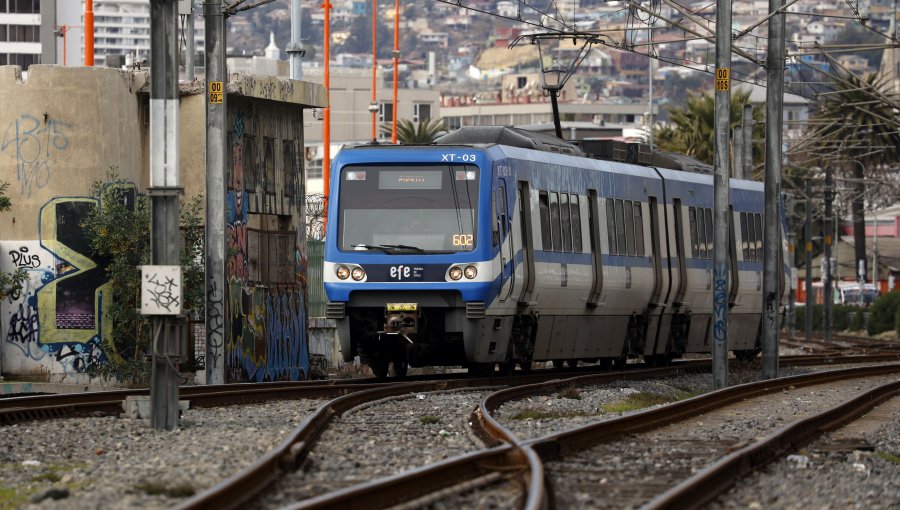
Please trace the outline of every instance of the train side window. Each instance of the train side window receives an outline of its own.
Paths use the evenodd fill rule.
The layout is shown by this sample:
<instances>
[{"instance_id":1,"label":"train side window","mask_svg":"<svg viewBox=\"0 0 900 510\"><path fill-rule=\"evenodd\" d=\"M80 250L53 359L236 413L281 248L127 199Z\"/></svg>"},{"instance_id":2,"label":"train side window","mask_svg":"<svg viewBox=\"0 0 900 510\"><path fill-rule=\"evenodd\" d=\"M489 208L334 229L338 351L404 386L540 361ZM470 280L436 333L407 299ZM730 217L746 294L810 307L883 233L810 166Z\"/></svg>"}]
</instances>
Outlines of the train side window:
<instances>
[{"instance_id":1,"label":"train side window","mask_svg":"<svg viewBox=\"0 0 900 510\"><path fill-rule=\"evenodd\" d=\"M706 220L703 208L697 208L698 222L698 244L699 248L698 257L702 259L706 259L708 255L707 246L706 228L705 225Z\"/></svg>"},{"instance_id":2,"label":"train side window","mask_svg":"<svg viewBox=\"0 0 900 510\"><path fill-rule=\"evenodd\" d=\"M569 204L569 196L565 193L560 193L559 202L560 211L562 236L561 237L563 246L561 250L568 252L572 251L571 226L571 220Z\"/></svg>"},{"instance_id":3,"label":"train side window","mask_svg":"<svg viewBox=\"0 0 900 510\"><path fill-rule=\"evenodd\" d=\"M625 200L624 203L624 213L626 229L626 237L627 255L631 256L635 255L634 221L634 212L633 201Z\"/></svg>"},{"instance_id":4,"label":"train side window","mask_svg":"<svg viewBox=\"0 0 900 510\"><path fill-rule=\"evenodd\" d=\"M706 237L707 243L706 247L707 251L707 258L712 260L713 256L714 240L713 233L712 212L711 208L705 208L705 219Z\"/></svg>"},{"instance_id":5,"label":"train side window","mask_svg":"<svg viewBox=\"0 0 900 510\"><path fill-rule=\"evenodd\" d=\"M572 225L573 251L577 253L581 253L583 248L582 241L581 223L579 201L579 196L574 194L570 196L571 221Z\"/></svg>"},{"instance_id":6,"label":"train side window","mask_svg":"<svg viewBox=\"0 0 900 510\"><path fill-rule=\"evenodd\" d=\"M748 229L747 213L741 211L740 215L741 241L742 250L743 256L743 260L748 261L750 260L749 248Z\"/></svg>"},{"instance_id":7,"label":"train side window","mask_svg":"<svg viewBox=\"0 0 900 510\"><path fill-rule=\"evenodd\" d=\"M552 249L550 226L549 197L547 191L539 191L539 199L540 219L541 229L542 249L548 251Z\"/></svg>"},{"instance_id":8,"label":"train side window","mask_svg":"<svg viewBox=\"0 0 900 510\"><path fill-rule=\"evenodd\" d=\"M609 250L609 255L616 255L618 252L617 246L616 229L614 206L614 199L606 199L607 219L607 227Z\"/></svg>"},{"instance_id":9,"label":"train side window","mask_svg":"<svg viewBox=\"0 0 900 510\"><path fill-rule=\"evenodd\" d=\"M691 244L691 258L699 258L698 231L696 208L692 206L689 209L690 236Z\"/></svg>"},{"instance_id":10,"label":"train side window","mask_svg":"<svg viewBox=\"0 0 900 510\"><path fill-rule=\"evenodd\" d=\"M756 247L756 261L761 261L763 257L762 255L763 249L763 242L762 219L760 214L754 214L754 220L757 234Z\"/></svg>"},{"instance_id":11,"label":"train side window","mask_svg":"<svg viewBox=\"0 0 900 510\"><path fill-rule=\"evenodd\" d=\"M637 256L645 256L644 243L643 223L642 214L642 203L638 201L634 201L634 233L636 246L635 251Z\"/></svg>"},{"instance_id":12,"label":"train side window","mask_svg":"<svg viewBox=\"0 0 900 510\"><path fill-rule=\"evenodd\" d=\"M552 249L554 251L561 251L562 246L562 242L560 230L560 223L559 200L557 192L550 192L550 219L551 227Z\"/></svg>"},{"instance_id":13,"label":"train side window","mask_svg":"<svg viewBox=\"0 0 900 510\"><path fill-rule=\"evenodd\" d=\"M626 227L624 219L624 207L623 200L617 199L615 202L615 210L616 228L618 251L618 255L626 255L627 253Z\"/></svg>"}]
</instances>

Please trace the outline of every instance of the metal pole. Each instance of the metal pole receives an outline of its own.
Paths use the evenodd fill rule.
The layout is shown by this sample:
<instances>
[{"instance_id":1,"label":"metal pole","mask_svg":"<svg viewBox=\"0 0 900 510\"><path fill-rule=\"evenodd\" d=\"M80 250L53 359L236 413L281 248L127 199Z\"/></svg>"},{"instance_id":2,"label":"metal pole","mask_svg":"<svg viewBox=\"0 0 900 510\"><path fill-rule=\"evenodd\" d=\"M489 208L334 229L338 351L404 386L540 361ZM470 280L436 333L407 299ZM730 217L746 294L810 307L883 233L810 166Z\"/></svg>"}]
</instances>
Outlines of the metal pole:
<instances>
[{"instance_id":1,"label":"metal pole","mask_svg":"<svg viewBox=\"0 0 900 510\"><path fill-rule=\"evenodd\" d=\"M653 26L655 23L655 18L651 17L649 26L648 27L648 40L649 44L647 52L648 52L648 76L649 88L648 92L649 98L648 104L649 110L647 119L648 139L648 144L651 151L653 151L654 144L653 135L653 86L654 82L653 75L653 60L650 56L653 50Z\"/></svg>"},{"instance_id":2,"label":"metal pole","mask_svg":"<svg viewBox=\"0 0 900 510\"><path fill-rule=\"evenodd\" d=\"M728 345L729 243L729 174L730 94L731 35L732 8L731 0L717 0L716 35L715 139L714 200L713 206L714 240L713 345L713 380L715 389L721 389L728 385Z\"/></svg>"},{"instance_id":3,"label":"metal pole","mask_svg":"<svg viewBox=\"0 0 900 510\"><path fill-rule=\"evenodd\" d=\"M743 145L742 150L742 160L740 164L742 167L741 171L742 179L752 179L753 163L753 137L752 128L755 123L752 113L752 106L748 104L744 106L742 124L742 141Z\"/></svg>"},{"instance_id":4,"label":"metal pole","mask_svg":"<svg viewBox=\"0 0 900 510\"><path fill-rule=\"evenodd\" d=\"M788 239L789 257L788 266L790 270L788 312L788 318L789 334L790 338L794 338L796 333L795 309L796 295L796 263L795 259L796 253L796 235L793 223L791 220L789 228Z\"/></svg>"},{"instance_id":5,"label":"metal pole","mask_svg":"<svg viewBox=\"0 0 900 510\"><path fill-rule=\"evenodd\" d=\"M177 0L151 0L151 58L154 65L151 75L150 106L150 184L149 193L151 197L151 264L156 265L179 265L179 202L178 113L179 106L178 81ZM170 318L163 316L151 316L152 343L151 406L151 423L153 428L171 430L178 425L178 403L179 380L176 368L170 355L177 352L178 339Z\"/></svg>"},{"instance_id":6,"label":"metal pole","mask_svg":"<svg viewBox=\"0 0 900 510\"><path fill-rule=\"evenodd\" d=\"M733 167L732 165L733 178L738 179L744 179L743 172L743 127L735 127L733 131L733 139L732 143L733 147Z\"/></svg>"},{"instance_id":7,"label":"metal pole","mask_svg":"<svg viewBox=\"0 0 900 510\"><path fill-rule=\"evenodd\" d=\"M84 66L94 66L94 25L93 0L85 0L84 27Z\"/></svg>"},{"instance_id":8,"label":"metal pole","mask_svg":"<svg viewBox=\"0 0 900 510\"><path fill-rule=\"evenodd\" d=\"M398 90L399 70L399 27L400 5L399 0L395 0L394 25L394 46L392 54L393 62L393 96L392 129L392 143L396 145L397 141Z\"/></svg>"},{"instance_id":9,"label":"metal pole","mask_svg":"<svg viewBox=\"0 0 900 510\"><path fill-rule=\"evenodd\" d=\"M372 0L372 56L373 60L372 64L371 93L371 101L370 105L372 138L373 142L377 141L378 136L377 129L377 115L378 111L377 94L377 85L376 81L377 73L377 0Z\"/></svg>"},{"instance_id":10,"label":"metal pole","mask_svg":"<svg viewBox=\"0 0 900 510\"><path fill-rule=\"evenodd\" d=\"M324 110L323 123L323 183L324 209L323 222L327 232L327 225L328 217L327 215L330 192L330 181L331 177L330 170L331 163L330 142L331 127L330 106L330 13L332 6L329 0L325 0L322 5L324 12L324 39L323 44L324 48L323 55L324 72L323 83L325 89L327 105Z\"/></svg>"},{"instance_id":11,"label":"metal pole","mask_svg":"<svg viewBox=\"0 0 900 510\"><path fill-rule=\"evenodd\" d=\"M826 342L830 342L832 338L831 331L831 315L833 299L832 282L831 254L832 234L833 206L833 167L831 163L826 166L825 199L824 234L824 254L823 273L822 277L823 281L823 292L824 296L823 307L823 324L824 338Z\"/></svg>"},{"instance_id":12,"label":"metal pole","mask_svg":"<svg viewBox=\"0 0 900 510\"><path fill-rule=\"evenodd\" d=\"M204 62L208 92L206 108L206 187L205 258L206 289L205 313L206 339L206 384L224 384L225 334L225 254L226 250L225 231L225 205L226 201L225 184L226 110L227 98L225 91L226 82L225 71L225 17L222 0L206 0L204 4L205 40ZM234 193L243 193L243 189L235 189Z\"/></svg>"},{"instance_id":13,"label":"metal pole","mask_svg":"<svg viewBox=\"0 0 900 510\"><path fill-rule=\"evenodd\" d=\"M195 57L196 53L194 17L193 15L194 5L194 0L189 1L189 9L186 18L186 22L187 26L186 30L185 59L186 75L188 80L192 81L196 79L195 70Z\"/></svg>"},{"instance_id":14,"label":"metal pole","mask_svg":"<svg viewBox=\"0 0 900 510\"><path fill-rule=\"evenodd\" d=\"M781 202L783 99L784 59L784 13L779 13L770 18L768 36L768 50L766 62L767 78L764 197L764 273L763 286L762 377L767 380L778 377L779 362L778 358L780 297L780 276L783 272L783 264L779 261L782 242L781 215L779 209ZM769 12L773 13L782 9L783 0L769 0ZM745 110L745 127L753 114ZM744 155L745 161L752 160L752 152Z\"/></svg>"},{"instance_id":15,"label":"metal pole","mask_svg":"<svg viewBox=\"0 0 900 510\"><path fill-rule=\"evenodd\" d=\"M290 78L294 80L302 80L302 62L301 60L305 53L302 45L301 38L302 7L300 0L291 0L291 40L286 50L289 56Z\"/></svg>"},{"instance_id":16,"label":"metal pole","mask_svg":"<svg viewBox=\"0 0 900 510\"><path fill-rule=\"evenodd\" d=\"M812 230L812 201L811 180L807 178L805 186L806 202L806 214L804 230L805 246L805 267L806 271L805 280L806 297L805 316L805 342L810 343L813 321L813 309L814 305L812 285L812 253L813 245L811 240Z\"/></svg>"},{"instance_id":17,"label":"metal pole","mask_svg":"<svg viewBox=\"0 0 900 510\"><path fill-rule=\"evenodd\" d=\"M558 90L554 89L550 89L549 91L551 99L552 111L556 135L559 139L563 139L557 98ZM479 109L479 124L481 124L480 113L480 106Z\"/></svg>"}]
</instances>

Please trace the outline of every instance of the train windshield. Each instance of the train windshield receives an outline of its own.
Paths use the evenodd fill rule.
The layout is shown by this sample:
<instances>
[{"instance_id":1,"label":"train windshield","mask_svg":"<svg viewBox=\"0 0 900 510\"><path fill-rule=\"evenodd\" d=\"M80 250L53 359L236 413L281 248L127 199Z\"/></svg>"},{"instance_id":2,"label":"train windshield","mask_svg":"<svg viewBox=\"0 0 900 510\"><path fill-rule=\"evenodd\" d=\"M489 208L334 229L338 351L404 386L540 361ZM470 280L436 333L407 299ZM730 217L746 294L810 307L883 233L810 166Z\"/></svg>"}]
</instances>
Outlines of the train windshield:
<instances>
[{"instance_id":1,"label":"train windshield","mask_svg":"<svg viewBox=\"0 0 900 510\"><path fill-rule=\"evenodd\" d=\"M342 171L339 201L339 235L341 251L370 250L393 254L428 253L446 253L473 250L477 239L476 224L479 169L472 165L424 166L394 165L345 166Z\"/></svg>"}]
</instances>

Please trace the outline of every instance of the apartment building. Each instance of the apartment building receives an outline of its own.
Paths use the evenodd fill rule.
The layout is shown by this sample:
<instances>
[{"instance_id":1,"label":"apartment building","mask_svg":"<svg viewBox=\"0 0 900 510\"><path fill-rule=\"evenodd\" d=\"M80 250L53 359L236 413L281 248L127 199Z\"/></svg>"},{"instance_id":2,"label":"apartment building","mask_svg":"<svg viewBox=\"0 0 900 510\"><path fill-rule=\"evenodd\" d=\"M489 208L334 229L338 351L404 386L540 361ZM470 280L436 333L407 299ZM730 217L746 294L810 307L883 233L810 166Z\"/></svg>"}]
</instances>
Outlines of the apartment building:
<instances>
[{"instance_id":1,"label":"apartment building","mask_svg":"<svg viewBox=\"0 0 900 510\"><path fill-rule=\"evenodd\" d=\"M35 0L0 0L0 65L19 65L26 71L31 64L53 63L55 59L55 38L53 32L55 21L55 2Z\"/></svg>"}]
</instances>

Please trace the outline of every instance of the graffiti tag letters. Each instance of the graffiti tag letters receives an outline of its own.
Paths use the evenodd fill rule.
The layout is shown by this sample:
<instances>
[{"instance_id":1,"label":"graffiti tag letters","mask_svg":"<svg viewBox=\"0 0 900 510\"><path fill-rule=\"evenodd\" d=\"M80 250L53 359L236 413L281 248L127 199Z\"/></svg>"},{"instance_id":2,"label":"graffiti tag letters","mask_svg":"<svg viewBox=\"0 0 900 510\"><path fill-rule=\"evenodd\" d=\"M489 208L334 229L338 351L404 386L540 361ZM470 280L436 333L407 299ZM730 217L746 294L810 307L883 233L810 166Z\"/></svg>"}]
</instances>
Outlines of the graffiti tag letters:
<instances>
[{"instance_id":1,"label":"graffiti tag letters","mask_svg":"<svg viewBox=\"0 0 900 510\"><path fill-rule=\"evenodd\" d=\"M73 125L61 121L50 119L44 114L42 120L27 114L23 114L8 125L0 145L0 153L9 149L15 152L17 175L23 197L30 197L35 188L44 188L48 183L52 174L51 163L54 155L64 151L68 148L69 142L67 132Z\"/></svg>"}]
</instances>

